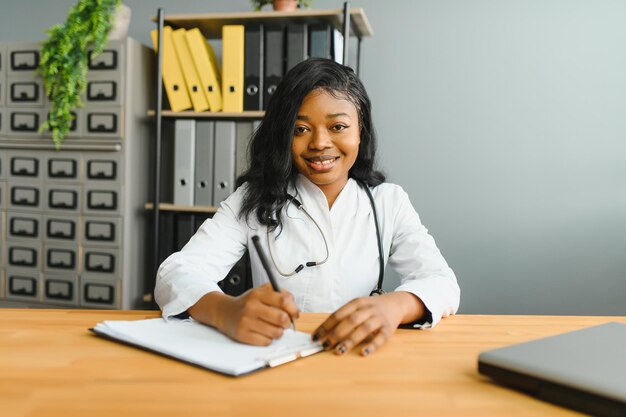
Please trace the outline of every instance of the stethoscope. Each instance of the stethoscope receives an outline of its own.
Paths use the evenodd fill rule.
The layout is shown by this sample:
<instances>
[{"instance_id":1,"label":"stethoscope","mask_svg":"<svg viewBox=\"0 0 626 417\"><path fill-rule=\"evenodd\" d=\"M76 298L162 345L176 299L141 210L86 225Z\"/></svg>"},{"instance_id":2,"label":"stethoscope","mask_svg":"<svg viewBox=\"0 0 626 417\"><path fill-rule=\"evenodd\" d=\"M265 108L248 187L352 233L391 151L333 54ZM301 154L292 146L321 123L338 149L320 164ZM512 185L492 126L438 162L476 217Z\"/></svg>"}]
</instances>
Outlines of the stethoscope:
<instances>
[{"instance_id":1,"label":"stethoscope","mask_svg":"<svg viewBox=\"0 0 626 417\"><path fill-rule=\"evenodd\" d=\"M323 240L325 248L325 256L323 260L307 262L299 265L291 272L284 272L278 267L273 254L269 229L267 232L267 241L270 257L277 271L283 276L288 277L296 275L306 267L312 267L324 264L329 259L329 253L328 244L325 235L316 220L310 215L301 202L291 195L287 193L287 198L295 205L297 209L301 211L311 220L318 230ZM384 255L382 241L376 207L373 196L368 186L360 180L356 180L359 185L365 190L370 202L373 214L376 231L377 242L379 257L379 275L376 288L370 294L370 296L384 294L382 287L384 276Z\"/></svg>"}]
</instances>

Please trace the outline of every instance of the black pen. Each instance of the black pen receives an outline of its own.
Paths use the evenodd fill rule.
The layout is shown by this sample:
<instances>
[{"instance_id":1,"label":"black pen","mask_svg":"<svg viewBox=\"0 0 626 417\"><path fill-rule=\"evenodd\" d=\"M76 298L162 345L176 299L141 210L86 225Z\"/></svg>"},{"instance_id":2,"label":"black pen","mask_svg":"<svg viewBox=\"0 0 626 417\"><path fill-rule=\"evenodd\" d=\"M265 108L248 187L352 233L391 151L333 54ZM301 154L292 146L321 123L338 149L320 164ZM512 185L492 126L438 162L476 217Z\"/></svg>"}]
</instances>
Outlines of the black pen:
<instances>
[{"instance_id":1,"label":"black pen","mask_svg":"<svg viewBox=\"0 0 626 417\"><path fill-rule=\"evenodd\" d=\"M280 293L280 288L274 275L271 269L264 251L261 246L259 236L255 235L251 238L254 245L263 267L266 273L274 291ZM292 329L295 330L295 325L292 317L289 314L290 317Z\"/></svg>"}]
</instances>

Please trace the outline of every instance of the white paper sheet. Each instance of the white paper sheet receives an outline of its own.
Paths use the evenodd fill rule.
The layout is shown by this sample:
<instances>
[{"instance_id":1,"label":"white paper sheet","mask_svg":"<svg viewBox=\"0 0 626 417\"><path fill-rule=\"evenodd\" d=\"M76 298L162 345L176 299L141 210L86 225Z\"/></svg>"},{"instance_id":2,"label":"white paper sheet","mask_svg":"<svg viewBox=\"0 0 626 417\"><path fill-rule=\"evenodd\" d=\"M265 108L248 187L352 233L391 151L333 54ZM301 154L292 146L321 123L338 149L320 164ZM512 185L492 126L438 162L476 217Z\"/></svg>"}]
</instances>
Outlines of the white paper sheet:
<instances>
[{"instance_id":1,"label":"white paper sheet","mask_svg":"<svg viewBox=\"0 0 626 417\"><path fill-rule=\"evenodd\" d=\"M96 325L93 330L96 333L167 355L180 360L194 364L222 373L235 376L244 374L268 366L276 366L323 350L320 344L311 341L310 335L303 332L287 329L281 338L276 340L269 346L254 346L236 342L213 328L192 320L165 320L161 318L130 321L105 321Z\"/></svg>"}]
</instances>

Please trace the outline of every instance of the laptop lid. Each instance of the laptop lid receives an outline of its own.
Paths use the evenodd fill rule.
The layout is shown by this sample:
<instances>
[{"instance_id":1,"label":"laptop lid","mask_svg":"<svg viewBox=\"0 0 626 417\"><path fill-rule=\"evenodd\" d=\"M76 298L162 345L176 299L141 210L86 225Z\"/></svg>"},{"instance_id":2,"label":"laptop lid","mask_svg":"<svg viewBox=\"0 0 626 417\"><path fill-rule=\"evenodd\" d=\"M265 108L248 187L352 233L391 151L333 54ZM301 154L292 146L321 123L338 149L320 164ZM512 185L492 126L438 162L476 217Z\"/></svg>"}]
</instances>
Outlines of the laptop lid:
<instances>
[{"instance_id":1,"label":"laptop lid","mask_svg":"<svg viewBox=\"0 0 626 417\"><path fill-rule=\"evenodd\" d=\"M612 322L571 332L483 352L479 355L478 362L479 373L489 376L495 380L517 389L523 390L544 400L594 415L609 416L626 416L626 324Z\"/></svg>"}]
</instances>

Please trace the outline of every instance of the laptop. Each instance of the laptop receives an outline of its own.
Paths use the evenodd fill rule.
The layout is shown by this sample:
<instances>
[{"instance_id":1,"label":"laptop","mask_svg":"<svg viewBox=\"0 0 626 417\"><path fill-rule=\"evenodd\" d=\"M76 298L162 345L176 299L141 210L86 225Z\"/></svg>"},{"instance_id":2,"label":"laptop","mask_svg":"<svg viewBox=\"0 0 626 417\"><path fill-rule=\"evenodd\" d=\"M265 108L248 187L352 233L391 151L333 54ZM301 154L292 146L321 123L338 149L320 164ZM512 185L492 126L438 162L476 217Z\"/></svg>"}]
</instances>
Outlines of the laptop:
<instances>
[{"instance_id":1,"label":"laptop","mask_svg":"<svg viewBox=\"0 0 626 417\"><path fill-rule=\"evenodd\" d=\"M507 386L524 391L541 399L585 413L598 416L626 416L626 324L612 322L558 335L487 351L480 353L478 360L478 371Z\"/></svg>"}]
</instances>

